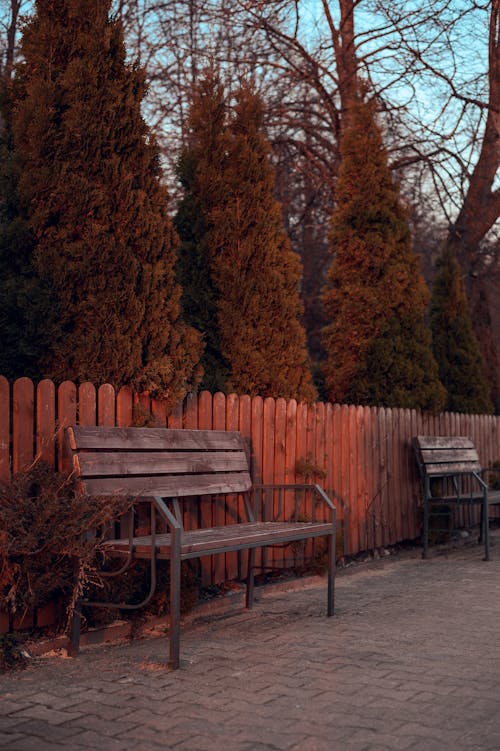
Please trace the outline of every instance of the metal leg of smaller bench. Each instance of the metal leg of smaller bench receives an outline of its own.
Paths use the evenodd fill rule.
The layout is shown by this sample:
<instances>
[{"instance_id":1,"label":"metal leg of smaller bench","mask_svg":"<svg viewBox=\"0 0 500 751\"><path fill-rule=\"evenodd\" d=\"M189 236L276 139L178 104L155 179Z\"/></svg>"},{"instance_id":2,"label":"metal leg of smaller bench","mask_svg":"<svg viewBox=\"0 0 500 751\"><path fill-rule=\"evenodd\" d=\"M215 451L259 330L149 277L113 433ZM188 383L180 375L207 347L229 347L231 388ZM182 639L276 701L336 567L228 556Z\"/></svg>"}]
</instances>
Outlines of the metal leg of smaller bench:
<instances>
[{"instance_id":1,"label":"metal leg of smaller bench","mask_svg":"<svg viewBox=\"0 0 500 751\"><path fill-rule=\"evenodd\" d=\"M246 584L246 608L251 609L253 605L254 585L254 577L255 555L255 549L251 548L248 552L248 564Z\"/></svg>"},{"instance_id":2,"label":"metal leg of smaller bench","mask_svg":"<svg viewBox=\"0 0 500 751\"><path fill-rule=\"evenodd\" d=\"M489 540L489 520L488 503L487 496L485 496L485 499L482 505L481 510L481 523L482 534L484 541L485 550L485 554L484 561L490 561Z\"/></svg>"},{"instance_id":3,"label":"metal leg of smaller bench","mask_svg":"<svg viewBox=\"0 0 500 751\"><path fill-rule=\"evenodd\" d=\"M423 534L422 532L423 540L423 550L422 557L427 559L428 551L429 521L429 505L427 499L424 500L423 515Z\"/></svg>"},{"instance_id":4,"label":"metal leg of smaller bench","mask_svg":"<svg viewBox=\"0 0 500 751\"><path fill-rule=\"evenodd\" d=\"M70 634L70 643L68 652L70 656L74 657L78 655L79 649L81 626L81 604L78 600L75 604L71 621Z\"/></svg>"},{"instance_id":5,"label":"metal leg of smaller bench","mask_svg":"<svg viewBox=\"0 0 500 751\"><path fill-rule=\"evenodd\" d=\"M334 615L335 603L335 575L336 561L335 544L336 542L334 534L328 536L328 592L327 615L332 616Z\"/></svg>"},{"instance_id":6,"label":"metal leg of smaller bench","mask_svg":"<svg viewBox=\"0 0 500 751\"><path fill-rule=\"evenodd\" d=\"M169 667L172 669L178 669L180 665L180 660L179 656L180 648L180 598L181 576L180 541L180 534L178 530L172 528L171 533L170 585L170 613L169 646L170 651L169 656Z\"/></svg>"}]
</instances>

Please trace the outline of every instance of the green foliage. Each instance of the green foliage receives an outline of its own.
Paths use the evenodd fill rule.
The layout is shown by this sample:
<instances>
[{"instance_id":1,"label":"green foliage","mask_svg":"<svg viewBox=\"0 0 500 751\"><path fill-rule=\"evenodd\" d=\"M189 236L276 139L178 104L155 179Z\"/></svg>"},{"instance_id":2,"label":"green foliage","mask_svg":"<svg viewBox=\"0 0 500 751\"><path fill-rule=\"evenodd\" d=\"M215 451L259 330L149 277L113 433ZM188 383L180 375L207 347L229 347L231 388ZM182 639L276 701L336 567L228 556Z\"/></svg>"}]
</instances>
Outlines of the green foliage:
<instances>
[{"instance_id":1,"label":"green foliage","mask_svg":"<svg viewBox=\"0 0 500 751\"><path fill-rule=\"evenodd\" d=\"M0 486L0 607L14 616L44 605L56 597L62 597L69 605L79 589L93 578L96 557L102 542L99 532L89 535L113 520L130 507L130 500L118 497L94 498L77 494L74 478L56 472L40 460L26 471L14 475L9 485ZM75 558L80 562L79 576L75 577Z\"/></svg>"},{"instance_id":2,"label":"green foliage","mask_svg":"<svg viewBox=\"0 0 500 751\"><path fill-rule=\"evenodd\" d=\"M377 124L374 104L359 99L353 108L341 144L342 161L337 184L336 207L332 219L330 237L333 259L323 300L329 323L323 330L323 345L327 355L324 370L327 393L332 401L372 405L419 408L437 411L444 405L445 391L438 378L437 366L432 354L431 335L424 321L429 294L418 267L418 259L412 251L407 215L390 171L380 129Z\"/></svg>"},{"instance_id":3,"label":"green foliage","mask_svg":"<svg viewBox=\"0 0 500 751\"><path fill-rule=\"evenodd\" d=\"M301 277L301 265L298 255L293 252L283 227L281 209L274 198L274 171L269 161L270 147L263 134L261 100L245 85L238 92L234 113L228 115L222 89L214 72L210 70L195 94L190 121L190 144L181 161L181 178L186 192L177 217L177 227L183 240L181 262L183 287L192 292L190 300L185 295L185 309L190 321L198 324L207 341L207 352L205 360L206 382L224 390L254 395L311 399L316 395L310 374L304 331L300 320L303 312L298 290Z\"/></svg>"},{"instance_id":4,"label":"green foliage","mask_svg":"<svg viewBox=\"0 0 500 751\"><path fill-rule=\"evenodd\" d=\"M0 301L0 373L11 379L24 375L34 377L38 376L38 361L43 352L51 309L49 290L44 289L33 268L32 259L34 239L29 229L26 217L22 215L17 196L18 166L14 150L11 126L11 94L5 82L0 82Z\"/></svg>"},{"instance_id":5,"label":"green foliage","mask_svg":"<svg viewBox=\"0 0 500 751\"><path fill-rule=\"evenodd\" d=\"M204 373L202 387L213 392L225 389L229 375L229 364L225 361L220 348L220 334L217 322L217 302L219 295L211 277L207 233L211 226L210 214L216 201L214 176L224 156L226 108L223 89L213 70L208 70L194 91L189 116L189 140L179 159L177 171L184 193L179 205L174 222L181 240L177 266L178 278L183 290L182 305L186 322L202 333L205 345L201 362Z\"/></svg>"},{"instance_id":6,"label":"green foliage","mask_svg":"<svg viewBox=\"0 0 500 751\"><path fill-rule=\"evenodd\" d=\"M459 265L451 251L446 248L438 261L431 299L431 324L434 352L439 368L440 377L449 394L446 409L455 412L487 414L493 413L494 409L490 396L490 390L483 370L480 349L474 331Z\"/></svg>"},{"instance_id":7,"label":"green foliage","mask_svg":"<svg viewBox=\"0 0 500 751\"><path fill-rule=\"evenodd\" d=\"M23 63L17 73L19 91L13 121L14 141L20 164L18 193L36 243L32 260L41 283L52 290L53 330L40 364L41 375L62 379L108 381L118 387L124 384L167 398L171 404L180 399L196 377L199 343L197 335L180 321L180 291L174 272L177 239L167 212L167 192L160 182L159 150L140 112L146 89L143 70L126 62L122 26L109 17L110 0L97 0L91 4L76 0L38 0L34 15L25 28L22 41Z\"/></svg>"}]
</instances>

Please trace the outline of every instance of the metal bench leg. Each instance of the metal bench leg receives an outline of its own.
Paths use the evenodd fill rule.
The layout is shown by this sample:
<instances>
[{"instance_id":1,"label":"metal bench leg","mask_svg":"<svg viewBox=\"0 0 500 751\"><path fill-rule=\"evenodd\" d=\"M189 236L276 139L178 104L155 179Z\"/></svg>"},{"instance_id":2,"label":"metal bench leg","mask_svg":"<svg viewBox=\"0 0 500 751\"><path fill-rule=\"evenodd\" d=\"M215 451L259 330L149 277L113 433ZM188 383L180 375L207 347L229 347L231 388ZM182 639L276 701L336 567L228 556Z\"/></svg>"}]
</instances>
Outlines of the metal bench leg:
<instances>
[{"instance_id":1,"label":"metal bench leg","mask_svg":"<svg viewBox=\"0 0 500 751\"><path fill-rule=\"evenodd\" d=\"M169 645L170 649L169 658L169 667L173 669L178 669L180 665L179 653L180 651L180 598L181 576L180 541L180 535L178 530L172 529L171 534L170 584L170 614Z\"/></svg>"},{"instance_id":2,"label":"metal bench leg","mask_svg":"<svg viewBox=\"0 0 500 751\"><path fill-rule=\"evenodd\" d=\"M78 600L75 604L71 621L70 634L70 643L68 652L70 656L75 657L79 654L79 648L81 628L81 604Z\"/></svg>"},{"instance_id":3,"label":"metal bench leg","mask_svg":"<svg viewBox=\"0 0 500 751\"><path fill-rule=\"evenodd\" d=\"M489 538L489 533L488 502L486 497L481 509L482 525L481 523L482 534L484 541L485 550L485 554L484 561L490 561Z\"/></svg>"},{"instance_id":4,"label":"metal bench leg","mask_svg":"<svg viewBox=\"0 0 500 751\"><path fill-rule=\"evenodd\" d=\"M429 525L429 505L427 501L428 500L424 500L424 504L423 529L423 552L422 557L425 559L428 555L428 547Z\"/></svg>"},{"instance_id":5,"label":"metal bench leg","mask_svg":"<svg viewBox=\"0 0 500 751\"><path fill-rule=\"evenodd\" d=\"M334 615L335 603L335 573L336 563L335 542L336 544L335 533L328 536L328 592L327 615L332 616Z\"/></svg>"},{"instance_id":6,"label":"metal bench leg","mask_svg":"<svg viewBox=\"0 0 500 751\"><path fill-rule=\"evenodd\" d=\"M254 547L248 551L248 564L246 584L246 608L251 609L253 605L254 581L255 552Z\"/></svg>"}]
</instances>

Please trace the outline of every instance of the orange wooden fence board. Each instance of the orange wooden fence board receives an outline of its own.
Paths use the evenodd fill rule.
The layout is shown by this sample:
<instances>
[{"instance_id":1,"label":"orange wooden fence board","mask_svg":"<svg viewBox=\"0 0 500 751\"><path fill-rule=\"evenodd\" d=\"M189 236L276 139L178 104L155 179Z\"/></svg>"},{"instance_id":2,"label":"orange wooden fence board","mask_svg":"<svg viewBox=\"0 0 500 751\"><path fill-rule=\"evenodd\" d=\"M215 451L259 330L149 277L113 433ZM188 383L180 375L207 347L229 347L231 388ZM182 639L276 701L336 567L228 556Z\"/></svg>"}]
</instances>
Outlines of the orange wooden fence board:
<instances>
[{"instance_id":1,"label":"orange wooden fence board","mask_svg":"<svg viewBox=\"0 0 500 751\"><path fill-rule=\"evenodd\" d=\"M97 396L95 386L89 382L85 382L80 385L78 389L78 424L85 426L92 426L96 425L97 415Z\"/></svg>"},{"instance_id":2,"label":"orange wooden fence board","mask_svg":"<svg viewBox=\"0 0 500 751\"><path fill-rule=\"evenodd\" d=\"M10 420L11 410L10 387L9 383L5 377L0 376L0 482L8 483L10 479L10 458L11 454L10 439Z\"/></svg>"},{"instance_id":3,"label":"orange wooden fence board","mask_svg":"<svg viewBox=\"0 0 500 751\"><path fill-rule=\"evenodd\" d=\"M31 380L27 378L20 378L14 383L13 392L13 472L24 471L32 462L34 457L34 386Z\"/></svg>"},{"instance_id":4,"label":"orange wooden fence board","mask_svg":"<svg viewBox=\"0 0 500 751\"><path fill-rule=\"evenodd\" d=\"M36 393L36 455L50 466L55 467L55 445L56 441L55 432L55 386L52 380L41 380L37 386Z\"/></svg>"}]
</instances>

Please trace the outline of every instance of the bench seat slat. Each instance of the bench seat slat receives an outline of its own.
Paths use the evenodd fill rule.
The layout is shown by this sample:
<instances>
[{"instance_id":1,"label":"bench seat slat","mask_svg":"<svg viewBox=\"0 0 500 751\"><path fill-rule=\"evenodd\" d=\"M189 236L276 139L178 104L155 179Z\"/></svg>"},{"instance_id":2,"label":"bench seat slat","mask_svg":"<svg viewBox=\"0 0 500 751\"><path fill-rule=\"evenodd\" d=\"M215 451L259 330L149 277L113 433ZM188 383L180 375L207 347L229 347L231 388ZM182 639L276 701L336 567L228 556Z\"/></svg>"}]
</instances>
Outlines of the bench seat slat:
<instances>
[{"instance_id":1,"label":"bench seat slat","mask_svg":"<svg viewBox=\"0 0 500 751\"><path fill-rule=\"evenodd\" d=\"M473 472L479 473L481 470L479 463L473 462L448 462L444 463L439 463L425 464L425 470L427 475L432 476L444 476L448 475L450 476L464 474L469 474Z\"/></svg>"},{"instance_id":2,"label":"bench seat slat","mask_svg":"<svg viewBox=\"0 0 500 751\"><path fill-rule=\"evenodd\" d=\"M232 524L222 527L183 531L181 546L181 558L198 557L202 554L211 554L262 546L268 544L279 544L331 534L332 524L323 522L308 523L304 522L258 522L252 523ZM134 556L141 558L151 558L152 540L150 536L134 537ZM158 558L170 558L171 534L156 535L155 539ZM128 539L109 541L103 545L109 553L126 556L129 550L129 543Z\"/></svg>"},{"instance_id":3,"label":"bench seat slat","mask_svg":"<svg viewBox=\"0 0 500 751\"><path fill-rule=\"evenodd\" d=\"M93 477L98 477L118 475L130 476L137 475L184 474L199 474L217 472L238 472L247 471L248 463L244 451L170 452L138 452L109 452L104 455L99 452L80 452L78 459L80 475L84 480Z\"/></svg>"},{"instance_id":4,"label":"bench seat slat","mask_svg":"<svg viewBox=\"0 0 500 751\"><path fill-rule=\"evenodd\" d=\"M85 490L90 495L121 495L143 497L155 495L163 497L181 497L238 493L247 492L251 487L251 479L247 470L243 472L179 475L140 476L89 478L85 480Z\"/></svg>"},{"instance_id":5,"label":"bench seat slat","mask_svg":"<svg viewBox=\"0 0 500 751\"><path fill-rule=\"evenodd\" d=\"M180 451L187 450L240 450L245 447L240 433L230 431L194 430L154 428L115 428L75 426L67 430L72 450L82 451L86 449L99 450L107 452L117 450L142 450L159 451L167 449Z\"/></svg>"},{"instance_id":6,"label":"bench seat slat","mask_svg":"<svg viewBox=\"0 0 500 751\"><path fill-rule=\"evenodd\" d=\"M474 444L471 439L465 436L417 436L416 440L420 449L434 448L437 449L463 449L471 448L475 450Z\"/></svg>"},{"instance_id":7,"label":"bench seat slat","mask_svg":"<svg viewBox=\"0 0 500 751\"><path fill-rule=\"evenodd\" d=\"M479 466L479 460L477 452L475 449L436 449L420 448L422 460L425 464L452 462L476 462Z\"/></svg>"}]
</instances>

